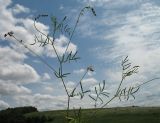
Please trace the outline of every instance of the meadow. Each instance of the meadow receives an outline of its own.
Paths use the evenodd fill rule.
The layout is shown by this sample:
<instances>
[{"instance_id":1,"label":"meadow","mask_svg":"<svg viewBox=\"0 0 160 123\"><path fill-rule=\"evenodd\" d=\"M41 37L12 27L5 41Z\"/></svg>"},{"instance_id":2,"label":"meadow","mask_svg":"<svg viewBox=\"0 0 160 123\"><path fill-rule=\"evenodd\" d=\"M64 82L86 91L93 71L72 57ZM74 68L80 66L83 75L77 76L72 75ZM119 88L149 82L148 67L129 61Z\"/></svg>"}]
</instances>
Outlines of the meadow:
<instances>
[{"instance_id":1,"label":"meadow","mask_svg":"<svg viewBox=\"0 0 160 123\"><path fill-rule=\"evenodd\" d=\"M91 115L94 113L92 113L95 109L83 109L82 112L83 116L82 117L82 123L160 123L160 107L137 107L131 106L133 107L121 107L113 108L97 109L95 110L98 110L96 114L95 115ZM46 123L65 123L65 117L66 111L64 110L61 110L57 111L51 111L37 112L25 114L25 117L30 118L42 117L44 116L49 119ZM69 112L72 113L72 111Z\"/></svg>"}]
</instances>

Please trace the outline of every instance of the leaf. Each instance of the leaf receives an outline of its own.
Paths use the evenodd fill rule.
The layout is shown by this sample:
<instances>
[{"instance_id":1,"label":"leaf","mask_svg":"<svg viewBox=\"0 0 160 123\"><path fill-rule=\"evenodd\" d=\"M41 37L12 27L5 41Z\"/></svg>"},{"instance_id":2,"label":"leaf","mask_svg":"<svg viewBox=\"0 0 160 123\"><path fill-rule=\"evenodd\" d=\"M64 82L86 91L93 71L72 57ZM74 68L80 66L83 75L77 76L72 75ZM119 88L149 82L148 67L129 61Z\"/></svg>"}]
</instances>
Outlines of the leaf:
<instances>
[{"instance_id":1,"label":"leaf","mask_svg":"<svg viewBox=\"0 0 160 123\"><path fill-rule=\"evenodd\" d=\"M101 93L102 89L100 84L99 82L99 87Z\"/></svg>"},{"instance_id":2,"label":"leaf","mask_svg":"<svg viewBox=\"0 0 160 123\"><path fill-rule=\"evenodd\" d=\"M72 73L66 73L64 74L62 75L64 76L66 76Z\"/></svg>"},{"instance_id":3,"label":"leaf","mask_svg":"<svg viewBox=\"0 0 160 123\"><path fill-rule=\"evenodd\" d=\"M103 100L99 97L98 98L101 102L101 104L103 104Z\"/></svg>"},{"instance_id":4,"label":"leaf","mask_svg":"<svg viewBox=\"0 0 160 123\"><path fill-rule=\"evenodd\" d=\"M77 50L73 56L72 55L73 59L77 54L78 52Z\"/></svg>"},{"instance_id":5,"label":"leaf","mask_svg":"<svg viewBox=\"0 0 160 123\"><path fill-rule=\"evenodd\" d=\"M66 32L68 25L66 24L64 28L65 33Z\"/></svg>"},{"instance_id":6,"label":"leaf","mask_svg":"<svg viewBox=\"0 0 160 123\"><path fill-rule=\"evenodd\" d=\"M103 83L102 92L105 88L105 80L103 80Z\"/></svg>"},{"instance_id":7,"label":"leaf","mask_svg":"<svg viewBox=\"0 0 160 123\"><path fill-rule=\"evenodd\" d=\"M83 93L83 88L81 80L80 83L81 90Z\"/></svg>"},{"instance_id":8,"label":"leaf","mask_svg":"<svg viewBox=\"0 0 160 123\"><path fill-rule=\"evenodd\" d=\"M131 95L135 100L135 97L132 93Z\"/></svg>"},{"instance_id":9,"label":"leaf","mask_svg":"<svg viewBox=\"0 0 160 123\"><path fill-rule=\"evenodd\" d=\"M124 95L125 97L126 93L126 88L125 88L121 90L121 92L120 96Z\"/></svg>"},{"instance_id":10,"label":"leaf","mask_svg":"<svg viewBox=\"0 0 160 123\"><path fill-rule=\"evenodd\" d=\"M118 97L121 91L121 89L120 89L116 92L115 96Z\"/></svg>"},{"instance_id":11,"label":"leaf","mask_svg":"<svg viewBox=\"0 0 160 123\"><path fill-rule=\"evenodd\" d=\"M127 55L123 61L124 62L128 62L129 60L128 61L128 57Z\"/></svg>"},{"instance_id":12,"label":"leaf","mask_svg":"<svg viewBox=\"0 0 160 123\"><path fill-rule=\"evenodd\" d=\"M91 10L94 16L96 16L96 12L95 12L94 8L91 8Z\"/></svg>"},{"instance_id":13,"label":"leaf","mask_svg":"<svg viewBox=\"0 0 160 123\"><path fill-rule=\"evenodd\" d=\"M75 123L75 119L71 117L67 117L66 115L66 119L70 122L68 123Z\"/></svg>"},{"instance_id":14,"label":"leaf","mask_svg":"<svg viewBox=\"0 0 160 123\"><path fill-rule=\"evenodd\" d=\"M37 40L37 36L35 34L35 38L34 41L36 41L29 45L35 45L37 41L35 40Z\"/></svg>"},{"instance_id":15,"label":"leaf","mask_svg":"<svg viewBox=\"0 0 160 123\"><path fill-rule=\"evenodd\" d=\"M119 96L119 100L121 101L121 96Z\"/></svg>"},{"instance_id":16,"label":"leaf","mask_svg":"<svg viewBox=\"0 0 160 123\"><path fill-rule=\"evenodd\" d=\"M95 101L96 101L96 99L90 95L88 96Z\"/></svg>"},{"instance_id":17,"label":"leaf","mask_svg":"<svg viewBox=\"0 0 160 123\"><path fill-rule=\"evenodd\" d=\"M62 74L61 69L59 66L59 73L58 73L60 77L62 75L61 72Z\"/></svg>"},{"instance_id":18,"label":"leaf","mask_svg":"<svg viewBox=\"0 0 160 123\"><path fill-rule=\"evenodd\" d=\"M62 21L65 21L67 18L67 16L65 16Z\"/></svg>"},{"instance_id":19,"label":"leaf","mask_svg":"<svg viewBox=\"0 0 160 123\"><path fill-rule=\"evenodd\" d=\"M87 93L92 91L88 90L86 91L82 92L84 93Z\"/></svg>"},{"instance_id":20,"label":"leaf","mask_svg":"<svg viewBox=\"0 0 160 123\"><path fill-rule=\"evenodd\" d=\"M54 73L57 78L59 78L59 74L55 71Z\"/></svg>"},{"instance_id":21,"label":"leaf","mask_svg":"<svg viewBox=\"0 0 160 123\"><path fill-rule=\"evenodd\" d=\"M81 96L81 100L83 98L84 94L79 92L79 95Z\"/></svg>"},{"instance_id":22,"label":"leaf","mask_svg":"<svg viewBox=\"0 0 160 123\"><path fill-rule=\"evenodd\" d=\"M136 87L138 88L134 91L132 91L136 88L132 87L131 92L131 94L133 94L137 92L139 92L137 91L141 88L140 87Z\"/></svg>"},{"instance_id":23,"label":"leaf","mask_svg":"<svg viewBox=\"0 0 160 123\"><path fill-rule=\"evenodd\" d=\"M125 70L131 67L131 63L127 63L129 64L123 65L123 70Z\"/></svg>"},{"instance_id":24,"label":"leaf","mask_svg":"<svg viewBox=\"0 0 160 123\"><path fill-rule=\"evenodd\" d=\"M107 97L109 97L109 95L104 92L102 93L101 94Z\"/></svg>"},{"instance_id":25,"label":"leaf","mask_svg":"<svg viewBox=\"0 0 160 123\"><path fill-rule=\"evenodd\" d=\"M95 91L97 96L98 96L98 92L96 87L95 86Z\"/></svg>"},{"instance_id":26,"label":"leaf","mask_svg":"<svg viewBox=\"0 0 160 123\"><path fill-rule=\"evenodd\" d=\"M7 37L7 34L4 34L4 37Z\"/></svg>"},{"instance_id":27,"label":"leaf","mask_svg":"<svg viewBox=\"0 0 160 123\"><path fill-rule=\"evenodd\" d=\"M74 97L72 96L74 96L74 91L75 93L76 88L74 88L73 91L72 91L70 96Z\"/></svg>"},{"instance_id":28,"label":"leaf","mask_svg":"<svg viewBox=\"0 0 160 123\"><path fill-rule=\"evenodd\" d=\"M53 22L54 31L56 31L57 25L57 18L54 16L51 17L52 24Z\"/></svg>"}]
</instances>

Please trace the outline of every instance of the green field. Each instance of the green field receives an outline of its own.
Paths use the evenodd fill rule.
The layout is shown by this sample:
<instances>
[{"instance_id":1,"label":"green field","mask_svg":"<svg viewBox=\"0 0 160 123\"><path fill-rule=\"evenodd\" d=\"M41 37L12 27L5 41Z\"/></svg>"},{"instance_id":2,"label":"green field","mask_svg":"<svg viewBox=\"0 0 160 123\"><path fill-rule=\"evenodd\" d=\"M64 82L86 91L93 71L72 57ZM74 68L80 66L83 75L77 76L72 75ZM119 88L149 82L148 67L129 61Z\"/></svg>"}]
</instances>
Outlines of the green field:
<instances>
[{"instance_id":1,"label":"green field","mask_svg":"<svg viewBox=\"0 0 160 123\"><path fill-rule=\"evenodd\" d=\"M96 109L99 111L94 115L92 115L94 110L92 109L87 109L82 111L82 118L83 122L81 123L160 123L160 107L125 107L121 108L114 108L100 109ZM27 117L40 117L44 116L50 118L50 121L46 122L47 123L65 123L65 119L64 117L66 113L66 112L62 110L63 111L48 111L31 113L24 115ZM70 115L72 112L71 110Z\"/></svg>"}]
</instances>

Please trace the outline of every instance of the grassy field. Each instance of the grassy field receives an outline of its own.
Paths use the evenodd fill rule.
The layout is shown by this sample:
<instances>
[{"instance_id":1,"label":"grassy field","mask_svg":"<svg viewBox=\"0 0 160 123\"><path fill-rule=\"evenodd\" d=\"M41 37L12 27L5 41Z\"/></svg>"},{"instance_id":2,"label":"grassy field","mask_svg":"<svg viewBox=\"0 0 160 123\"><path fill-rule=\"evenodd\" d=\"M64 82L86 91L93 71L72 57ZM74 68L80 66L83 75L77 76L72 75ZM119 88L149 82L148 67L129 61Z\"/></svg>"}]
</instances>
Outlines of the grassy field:
<instances>
[{"instance_id":1,"label":"grassy field","mask_svg":"<svg viewBox=\"0 0 160 123\"><path fill-rule=\"evenodd\" d=\"M160 123L160 106L159 108L155 107L125 107L123 108L116 108L100 109L96 109L99 111L93 116L92 117L92 112L95 110L89 109L84 110L82 111L83 117L82 115L83 123ZM45 115L45 116L50 118L50 121L46 122L49 123L63 123L65 122L65 118L64 117L66 113L66 112L62 110L63 111L49 111L33 113L26 114L26 117L39 117Z\"/></svg>"}]
</instances>

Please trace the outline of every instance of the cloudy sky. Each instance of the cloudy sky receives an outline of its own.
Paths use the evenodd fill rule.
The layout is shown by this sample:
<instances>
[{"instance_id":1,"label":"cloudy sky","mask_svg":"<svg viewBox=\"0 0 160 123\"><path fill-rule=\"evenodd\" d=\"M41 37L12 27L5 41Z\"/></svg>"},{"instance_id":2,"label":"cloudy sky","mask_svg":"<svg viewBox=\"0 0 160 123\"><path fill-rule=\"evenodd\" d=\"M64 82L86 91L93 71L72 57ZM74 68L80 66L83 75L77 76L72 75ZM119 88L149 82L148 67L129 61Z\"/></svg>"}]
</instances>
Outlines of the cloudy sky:
<instances>
[{"instance_id":1,"label":"cloudy sky","mask_svg":"<svg viewBox=\"0 0 160 123\"><path fill-rule=\"evenodd\" d=\"M77 0L54 0L50 1L42 0L0 0L0 72L0 109L4 109L8 107L27 106L31 105L36 107L40 110L66 109L66 93L60 80L56 79L52 70L51 70L34 55L18 43L13 39L8 37L4 39L4 34L12 30L18 39L23 39L24 43L30 47L36 53L46 60L53 68L57 69L57 60L51 46L39 47L39 44L32 46L28 44L34 43L35 35L39 35L38 34L33 26L34 17L40 14L47 14L51 16L55 16L61 20L66 15L68 19L67 21L71 28L73 27L79 12L84 6L93 6L96 12L97 16L93 16L90 12L86 12L81 18L68 50L75 52L76 50L81 59L75 63L67 64L64 69L68 72L73 73L65 80L68 89L73 88L84 73L87 67L91 65L93 66L95 71L87 74L83 81L85 88L91 89L100 82L106 79L106 90L111 93L110 98L114 93L121 79L122 70L121 65L121 60L128 56L133 65L140 65L139 73L128 79L122 85L123 88L136 85L144 82L153 78L160 77L160 35L160 0ZM160 106L160 83L158 79L142 86L136 95L136 99L134 101L132 98L127 101L123 100L121 103L118 99L112 102L109 106L128 106L132 105L143 106ZM56 48L59 55L64 53L69 38L64 33L56 36ZM78 106L85 107L93 107L92 100L86 95L84 99L80 101L79 97L73 98L71 102L74 107ZM46 34L51 34L52 30L50 22L50 17L37 23L38 28Z\"/></svg>"}]
</instances>

